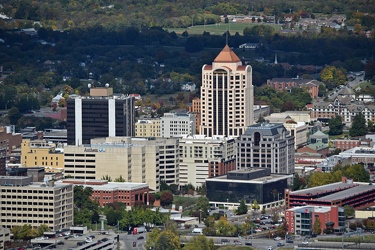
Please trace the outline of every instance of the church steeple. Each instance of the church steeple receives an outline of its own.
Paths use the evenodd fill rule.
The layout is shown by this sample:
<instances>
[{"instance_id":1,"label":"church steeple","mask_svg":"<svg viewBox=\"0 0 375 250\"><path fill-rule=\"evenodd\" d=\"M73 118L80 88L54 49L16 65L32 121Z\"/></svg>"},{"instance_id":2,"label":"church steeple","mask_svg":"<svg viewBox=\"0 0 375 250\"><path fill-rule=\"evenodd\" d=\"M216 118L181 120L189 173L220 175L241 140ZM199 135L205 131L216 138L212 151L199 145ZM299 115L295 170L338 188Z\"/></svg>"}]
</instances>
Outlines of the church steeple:
<instances>
[{"instance_id":1,"label":"church steeple","mask_svg":"<svg viewBox=\"0 0 375 250\"><path fill-rule=\"evenodd\" d=\"M275 54L275 57L274 64L278 64L277 58L277 54Z\"/></svg>"}]
</instances>

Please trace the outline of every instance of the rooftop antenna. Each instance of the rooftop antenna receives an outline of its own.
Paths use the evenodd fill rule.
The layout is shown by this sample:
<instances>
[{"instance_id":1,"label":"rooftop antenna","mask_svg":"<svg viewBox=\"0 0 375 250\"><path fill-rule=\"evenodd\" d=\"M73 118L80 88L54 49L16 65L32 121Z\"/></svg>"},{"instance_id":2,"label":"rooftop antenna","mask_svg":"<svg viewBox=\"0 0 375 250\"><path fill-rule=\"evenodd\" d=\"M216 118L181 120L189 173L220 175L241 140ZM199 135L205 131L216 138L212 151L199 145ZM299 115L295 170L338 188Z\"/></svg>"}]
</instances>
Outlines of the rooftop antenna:
<instances>
[{"instance_id":1,"label":"rooftop antenna","mask_svg":"<svg viewBox=\"0 0 375 250\"><path fill-rule=\"evenodd\" d=\"M228 34L229 32L227 28L226 35L226 45L228 45Z\"/></svg>"}]
</instances>

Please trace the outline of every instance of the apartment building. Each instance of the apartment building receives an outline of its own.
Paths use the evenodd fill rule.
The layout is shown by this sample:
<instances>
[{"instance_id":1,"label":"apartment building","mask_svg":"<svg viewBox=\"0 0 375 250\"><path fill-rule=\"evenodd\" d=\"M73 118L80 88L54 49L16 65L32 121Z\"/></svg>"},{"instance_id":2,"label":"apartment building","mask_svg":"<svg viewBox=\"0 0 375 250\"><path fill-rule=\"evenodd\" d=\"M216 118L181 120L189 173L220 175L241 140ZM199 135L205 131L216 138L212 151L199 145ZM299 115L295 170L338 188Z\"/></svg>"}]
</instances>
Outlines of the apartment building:
<instances>
[{"instance_id":1,"label":"apartment building","mask_svg":"<svg viewBox=\"0 0 375 250\"><path fill-rule=\"evenodd\" d=\"M184 135L192 135L196 134L196 127L194 115L188 112L184 111L178 111L180 112L172 113L165 113L164 116L160 118L160 136L164 138L175 137L181 136Z\"/></svg>"},{"instance_id":2,"label":"apartment building","mask_svg":"<svg viewBox=\"0 0 375 250\"><path fill-rule=\"evenodd\" d=\"M260 124L255 124L248 127L244 134L239 137L237 143L237 155L236 159L237 163L237 169L254 168L270 168L272 174L294 174L294 163L295 159L294 154L294 136L289 135L289 133L282 124L262 123Z\"/></svg>"},{"instance_id":3,"label":"apartment building","mask_svg":"<svg viewBox=\"0 0 375 250\"><path fill-rule=\"evenodd\" d=\"M91 139L100 137L129 136L135 136L135 104L134 97L113 94L113 89L108 87L109 88L90 88L90 97L78 96L71 96L67 101L67 141L68 145L78 145L89 144Z\"/></svg>"},{"instance_id":4,"label":"apartment building","mask_svg":"<svg viewBox=\"0 0 375 250\"><path fill-rule=\"evenodd\" d=\"M21 163L23 167L33 167L37 166L44 167L46 172L51 172L62 171L64 167L64 156L62 148L57 148L55 143L50 143L44 140L37 140L23 139L21 146Z\"/></svg>"},{"instance_id":5,"label":"apartment building","mask_svg":"<svg viewBox=\"0 0 375 250\"><path fill-rule=\"evenodd\" d=\"M225 174L229 171L234 170L236 167L235 158L236 146L234 137L215 136L213 137L207 137L204 135L197 135L193 136L186 136L179 139L180 155L180 186L191 184L196 187L204 184L206 178Z\"/></svg>"},{"instance_id":6,"label":"apartment building","mask_svg":"<svg viewBox=\"0 0 375 250\"><path fill-rule=\"evenodd\" d=\"M246 129L246 127L254 123L254 116L253 105L254 101L252 79L252 67L249 65L243 65L239 57L226 45L214 60L213 65L203 65L202 70L201 105L201 121L200 134L210 137L218 135L239 137Z\"/></svg>"},{"instance_id":7,"label":"apartment building","mask_svg":"<svg viewBox=\"0 0 375 250\"><path fill-rule=\"evenodd\" d=\"M155 119L149 120L141 119L143 120L138 120L135 124L135 137L160 137L160 130L161 132L160 125L160 119Z\"/></svg>"},{"instance_id":8,"label":"apartment building","mask_svg":"<svg viewBox=\"0 0 375 250\"><path fill-rule=\"evenodd\" d=\"M73 188L71 184L56 184L53 182L46 183L40 182L32 182L32 177L9 176L0 176L0 222L3 227L10 228L17 226L21 226L25 224L29 224L34 228L38 227L42 224L46 224L51 230L55 231L63 228L67 228L73 225Z\"/></svg>"}]
</instances>

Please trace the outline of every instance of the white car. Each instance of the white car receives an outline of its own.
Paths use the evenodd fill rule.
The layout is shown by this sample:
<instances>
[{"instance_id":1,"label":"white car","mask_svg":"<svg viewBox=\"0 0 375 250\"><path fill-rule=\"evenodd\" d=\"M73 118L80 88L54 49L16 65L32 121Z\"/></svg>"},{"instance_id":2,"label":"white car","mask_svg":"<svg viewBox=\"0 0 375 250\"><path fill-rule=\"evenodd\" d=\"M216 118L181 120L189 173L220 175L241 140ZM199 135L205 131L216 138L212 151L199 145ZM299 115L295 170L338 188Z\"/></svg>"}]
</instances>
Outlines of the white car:
<instances>
[{"instance_id":1,"label":"white car","mask_svg":"<svg viewBox=\"0 0 375 250\"><path fill-rule=\"evenodd\" d=\"M273 248L274 247L270 246L269 245L268 250L273 250Z\"/></svg>"},{"instance_id":2,"label":"white car","mask_svg":"<svg viewBox=\"0 0 375 250\"><path fill-rule=\"evenodd\" d=\"M300 243L303 245L308 245L310 243L308 241L304 241Z\"/></svg>"},{"instance_id":3,"label":"white car","mask_svg":"<svg viewBox=\"0 0 375 250\"><path fill-rule=\"evenodd\" d=\"M274 238L275 241L279 241L283 238L279 237Z\"/></svg>"}]
</instances>

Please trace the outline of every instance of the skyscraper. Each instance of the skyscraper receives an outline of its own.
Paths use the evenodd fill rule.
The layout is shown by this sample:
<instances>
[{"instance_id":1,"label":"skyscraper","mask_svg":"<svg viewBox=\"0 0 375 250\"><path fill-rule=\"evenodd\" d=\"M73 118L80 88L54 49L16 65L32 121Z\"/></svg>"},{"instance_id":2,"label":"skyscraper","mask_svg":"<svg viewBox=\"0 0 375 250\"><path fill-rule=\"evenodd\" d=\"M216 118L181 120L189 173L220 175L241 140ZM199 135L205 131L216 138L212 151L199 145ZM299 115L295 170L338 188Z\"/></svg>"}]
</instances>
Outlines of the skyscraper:
<instances>
[{"instance_id":1,"label":"skyscraper","mask_svg":"<svg viewBox=\"0 0 375 250\"><path fill-rule=\"evenodd\" d=\"M254 123L253 102L252 67L249 65L243 65L238 56L226 45L215 59L212 65L204 65L202 69L201 104L201 122L200 133L209 136L217 135L232 136L240 136L248 126Z\"/></svg>"},{"instance_id":2,"label":"skyscraper","mask_svg":"<svg viewBox=\"0 0 375 250\"><path fill-rule=\"evenodd\" d=\"M125 136L135 136L135 114L134 97L124 96L113 96L111 88L94 88L90 90L90 97L83 97L79 96L67 99L67 141L68 145L75 145L90 144L90 140L94 138L104 137Z\"/></svg>"}]
</instances>

